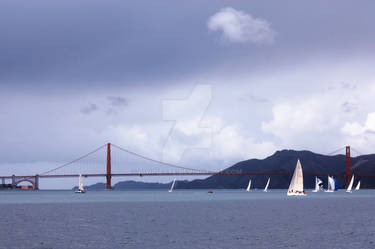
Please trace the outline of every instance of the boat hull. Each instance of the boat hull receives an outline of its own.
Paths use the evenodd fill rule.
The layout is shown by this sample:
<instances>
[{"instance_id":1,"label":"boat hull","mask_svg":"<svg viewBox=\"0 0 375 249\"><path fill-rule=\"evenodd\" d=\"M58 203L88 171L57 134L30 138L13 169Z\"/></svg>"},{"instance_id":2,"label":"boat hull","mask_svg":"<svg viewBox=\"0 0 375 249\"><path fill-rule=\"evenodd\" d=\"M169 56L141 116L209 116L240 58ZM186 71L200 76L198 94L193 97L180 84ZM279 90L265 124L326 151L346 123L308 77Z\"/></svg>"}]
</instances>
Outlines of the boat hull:
<instances>
[{"instance_id":1,"label":"boat hull","mask_svg":"<svg viewBox=\"0 0 375 249\"><path fill-rule=\"evenodd\" d=\"M308 194L304 193L287 193L287 196L305 196Z\"/></svg>"}]
</instances>

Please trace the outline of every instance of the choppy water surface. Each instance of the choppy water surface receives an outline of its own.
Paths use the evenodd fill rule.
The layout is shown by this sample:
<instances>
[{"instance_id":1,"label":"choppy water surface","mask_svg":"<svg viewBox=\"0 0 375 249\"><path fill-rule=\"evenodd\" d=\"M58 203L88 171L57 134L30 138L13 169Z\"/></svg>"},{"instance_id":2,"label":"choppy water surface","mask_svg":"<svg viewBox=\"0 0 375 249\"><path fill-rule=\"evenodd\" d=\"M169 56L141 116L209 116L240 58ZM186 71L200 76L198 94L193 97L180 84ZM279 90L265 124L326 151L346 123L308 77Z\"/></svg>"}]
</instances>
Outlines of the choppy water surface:
<instances>
[{"instance_id":1,"label":"choppy water surface","mask_svg":"<svg viewBox=\"0 0 375 249\"><path fill-rule=\"evenodd\" d=\"M0 191L0 248L136 248L145 249L152 248L169 249L200 248L204 249L213 248L335 248L375 248L375 220L374 216L375 190L362 190L349 194L342 191L335 193L308 193L308 197L286 197L286 190L271 190L267 193L260 191L247 192L243 190L214 190L213 195L204 190L177 190L172 193L165 191L92 191L85 194L75 194L71 191Z\"/></svg>"}]
</instances>

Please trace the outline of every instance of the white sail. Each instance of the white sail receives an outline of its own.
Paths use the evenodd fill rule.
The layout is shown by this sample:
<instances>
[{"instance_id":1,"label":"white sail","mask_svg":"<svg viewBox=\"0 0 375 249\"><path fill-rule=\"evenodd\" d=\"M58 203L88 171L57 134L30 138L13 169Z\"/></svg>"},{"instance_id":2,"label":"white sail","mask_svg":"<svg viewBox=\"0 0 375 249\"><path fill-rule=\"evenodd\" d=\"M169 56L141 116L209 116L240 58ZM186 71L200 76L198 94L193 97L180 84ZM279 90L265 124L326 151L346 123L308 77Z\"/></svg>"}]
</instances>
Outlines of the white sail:
<instances>
[{"instance_id":1,"label":"white sail","mask_svg":"<svg viewBox=\"0 0 375 249\"><path fill-rule=\"evenodd\" d=\"M320 178L316 177L315 180L315 189L311 192L317 192L322 189L322 184L323 182Z\"/></svg>"},{"instance_id":2,"label":"white sail","mask_svg":"<svg viewBox=\"0 0 375 249\"><path fill-rule=\"evenodd\" d=\"M300 162L298 159L297 163L293 176L288 189L288 195L305 195L303 188L303 176L302 167Z\"/></svg>"},{"instance_id":3,"label":"white sail","mask_svg":"<svg viewBox=\"0 0 375 249\"><path fill-rule=\"evenodd\" d=\"M354 180L354 175L353 175L350 182L348 187L346 191L346 192L350 192L351 194Z\"/></svg>"},{"instance_id":4,"label":"white sail","mask_svg":"<svg viewBox=\"0 0 375 249\"><path fill-rule=\"evenodd\" d=\"M82 179L82 175L80 173L79 178L79 186L78 190L83 191L84 191L84 188Z\"/></svg>"},{"instance_id":5,"label":"white sail","mask_svg":"<svg viewBox=\"0 0 375 249\"><path fill-rule=\"evenodd\" d=\"M323 182L320 178L317 178L317 182L320 189L322 188Z\"/></svg>"},{"instance_id":6,"label":"white sail","mask_svg":"<svg viewBox=\"0 0 375 249\"><path fill-rule=\"evenodd\" d=\"M326 191L324 192L334 192L335 190L335 182L333 178L333 177L328 176L328 186Z\"/></svg>"},{"instance_id":7,"label":"white sail","mask_svg":"<svg viewBox=\"0 0 375 249\"><path fill-rule=\"evenodd\" d=\"M318 192L319 190L318 178L316 176L315 179L315 189L311 192Z\"/></svg>"},{"instance_id":8,"label":"white sail","mask_svg":"<svg viewBox=\"0 0 375 249\"><path fill-rule=\"evenodd\" d=\"M80 173L79 177L79 181L78 190L74 192L77 193L84 193L86 192L84 188L82 179L82 175Z\"/></svg>"},{"instance_id":9,"label":"white sail","mask_svg":"<svg viewBox=\"0 0 375 249\"><path fill-rule=\"evenodd\" d=\"M169 191L170 192L172 192L173 191L176 179L174 179L171 187Z\"/></svg>"},{"instance_id":10,"label":"white sail","mask_svg":"<svg viewBox=\"0 0 375 249\"><path fill-rule=\"evenodd\" d=\"M334 190L334 182L332 177L328 176L328 191L333 192Z\"/></svg>"},{"instance_id":11,"label":"white sail","mask_svg":"<svg viewBox=\"0 0 375 249\"><path fill-rule=\"evenodd\" d=\"M356 191L360 189L360 181L359 181L355 189Z\"/></svg>"},{"instance_id":12,"label":"white sail","mask_svg":"<svg viewBox=\"0 0 375 249\"><path fill-rule=\"evenodd\" d=\"M270 181L270 178L268 178L268 180L264 190L264 192L267 192L268 190L269 185Z\"/></svg>"},{"instance_id":13,"label":"white sail","mask_svg":"<svg viewBox=\"0 0 375 249\"><path fill-rule=\"evenodd\" d=\"M251 185L251 180L250 178L246 191L250 191Z\"/></svg>"}]
</instances>

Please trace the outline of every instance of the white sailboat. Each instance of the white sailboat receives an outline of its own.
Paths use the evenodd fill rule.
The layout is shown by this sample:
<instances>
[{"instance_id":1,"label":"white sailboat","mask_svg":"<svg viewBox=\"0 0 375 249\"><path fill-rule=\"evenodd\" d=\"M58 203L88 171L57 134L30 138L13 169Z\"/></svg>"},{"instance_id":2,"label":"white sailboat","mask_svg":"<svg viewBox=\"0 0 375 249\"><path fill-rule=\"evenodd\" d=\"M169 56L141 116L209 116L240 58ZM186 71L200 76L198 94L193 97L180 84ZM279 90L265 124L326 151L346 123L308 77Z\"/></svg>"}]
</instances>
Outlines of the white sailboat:
<instances>
[{"instance_id":1,"label":"white sailboat","mask_svg":"<svg viewBox=\"0 0 375 249\"><path fill-rule=\"evenodd\" d=\"M79 183L78 190L74 192L77 193L84 193L86 192L83 185L82 179L82 175L80 173L79 178Z\"/></svg>"},{"instance_id":2,"label":"white sailboat","mask_svg":"<svg viewBox=\"0 0 375 249\"><path fill-rule=\"evenodd\" d=\"M246 191L250 191L251 185L251 180L250 178Z\"/></svg>"},{"instance_id":3,"label":"white sailboat","mask_svg":"<svg viewBox=\"0 0 375 249\"><path fill-rule=\"evenodd\" d=\"M346 192L351 193L352 193L352 189L354 180L354 175L353 173L351 180L347 189Z\"/></svg>"},{"instance_id":4,"label":"white sailboat","mask_svg":"<svg viewBox=\"0 0 375 249\"><path fill-rule=\"evenodd\" d=\"M324 191L327 192L333 192L337 190L336 185L336 180L332 177L328 176L328 186L327 190Z\"/></svg>"},{"instance_id":5,"label":"white sailboat","mask_svg":"<svg viewBox=\"0 0 375 249\"><path fill-rule=\"evenodd\" d=\"M293 176L288 189L287 195L290 196L301 196L306 195L303 188L303 176L302 167L300 162L298 159L297 163Z\"/></svg>"},{"instance_id":6,"label":"white sailboat","mask_svg":"<svg viewBox=\"0 0 375 249\"><path fill-rule=\"evenodd\" d=\"M268 190L269 185L270 181L270 178L268 178L268 180L264 190L262 191L267 192Z\"/></svg>"},{"instance_id":7,"label":"white sailboat","mask_svg":"<svg viewBox=\"0 0 375 249\"><path fill-rule=\"evenodd\" d=\"M171 187L168 191L168 192L172 192L173 191L176 180L177 179L174 179Z\"/></svg>"},{"instance_id":8,"label":"white sailboat","mask_svg":"<svg viewBox=\"0 0 375 249\"><path fill-rule=\"evenodd\" d=\"M323 182L320 178L316 177L315 178L315 189L311 192L317 192L322 189L322 186Z\"/></svg>"},{"instance_id":9,"label":"white sailboat","mask_svg":"<svg viewBox=\"0 0 375 249\"><path fill-rule=\"evenodd\" d=\"M359 181L355 189L355 191L358 191L360 188L360 181Z\"/></svg>"}]
</instances>

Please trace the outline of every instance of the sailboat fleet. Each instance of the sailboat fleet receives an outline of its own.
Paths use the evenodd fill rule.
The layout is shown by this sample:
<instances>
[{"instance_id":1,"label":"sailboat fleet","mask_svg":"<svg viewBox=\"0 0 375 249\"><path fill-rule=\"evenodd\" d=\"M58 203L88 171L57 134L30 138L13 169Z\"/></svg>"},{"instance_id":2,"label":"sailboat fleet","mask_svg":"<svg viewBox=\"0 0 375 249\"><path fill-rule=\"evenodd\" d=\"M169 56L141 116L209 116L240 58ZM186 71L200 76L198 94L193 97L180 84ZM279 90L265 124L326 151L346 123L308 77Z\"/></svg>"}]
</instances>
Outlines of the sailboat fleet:
<instances>
[{"instance_id":1,"label":"sailboat fleet","mask_svg":"<svg viewBox=\"0 0 375 249\"><path fill-rule=\"evenodd\" d=\"M306 192L304 191L302 166L300 162L300 160L298 160L288 189L287 195L290 196L305 196ZM338 185L336 180L334 177L328 176L328 184L327 189L323 192L334 192L338 190ZM320 178L316 177L315 178L315 187L313 191L311 192L316 192L323 191L323 186L323 182ZM346 191L347 192L352 194L352 190L354 182L354 174L351 179L350 183ZM267 192L269 186L270 180L270 178L268 178L266 185L263 191ZM251 178L246 189L247 192L249 192L251 187ZM354 190L356 191L360 189L360 181L358 181L357 185Z\"/></svg>"},{"instance_id":2,"label":"sailboat fleet","mask_svg":"<svg viewBox=\"0 0 375 249\"><path fill-rule=\"evenodd\" d=\"M352 193L352 189L354 182L354 174L351 179L350 183L346 191L346 192L351 193ZM359 180L354 190L357 191L360 189L360 182Z\"/></svg>"},{"instance_id":3,"label":"sailboat fleet","mask_svg":"<svg viewBox=\"0 0 375 249\"><path fill-rule=\"evenodd\" d=\"M288 189L287 195L290 196L305 196L306 192L304 191L302 166L300 162L300 160L298 160ZM328 176L328 185L326 190L324 190L326 192L334 192L338 190L338 185L336 180L334 177ZM320 178L316 177L315 178L315 187L313 191L311 192L316 192L323 191L323 187L323 182ZM347 192L352 194L352 190L354 182L354 175L353 175L346 191ZM270 178L268 178L266 185L263 191L267 192L269 186L270 180ZM250 191L251 185L251 180L250 178L246 191ZM360 181L358 181L357 185L354 190L356 191L360 189Z\"/></svg>"},{"instance_id":4,"label":"sailboat fleet","mask_svg":"<svg viewBox=\"0 0 375 249\"><path fill-rule=\"evenodd\" d=\"M306 192L304 191L302 166L299 159L298 159L287 193L288 196L305 196ZM328 175L328 182L327 189L323 191L332 193L338 190L338 185L336 179ZM319 178L315 176L315 188L311 192L318 192L323 190L323 181ZM80 173L79 178L79 183L78 190L74 193L85 193L86 191L83 185L82 176ZM353 189L354 179L355 179L353 174L347 189L346 190L347 193L352 193ZM263 191L267 193L270 182L270 178L268 178L266 185ZM175 178L172 183L171 188L167 191L172 193L174 188L176 180ZM359 180L353 191L358 191L360 188L360 181ZM249 192L251 188L251 178L245 191Z\"/></svg>"},{"instance_id":5,"label":"sailboat fleet","mask_svg":"<svg viewBox=\"0 0 375 249\"><path fill-rule=\"evenodd\" d=\"M287 195L290 196L306 195L306 194L303 189L303 176L302 167L300 162L298 159L297 163L290 185L288 189ZM336 180L334 177L328 176L328 184L327 188L324 192L334 192L338 190L338 185ZM311 192L319 192L317 191L323 190L323 182L320 178L316 177L315 178L315 187L313 191ZM352 194L352 190L354 182L354 175L353 175L346 191L347 192ZM355 189L356 191L360 189L360 182L359 180Z\"/></svg>"},{"instance_id":6,"label":"sailboat fleet","mask_svg":"<svg viewBox=\"0 0 375 249\"><path fill-rule=\"evenodd\" d=\"M265 187L263 191L266 192L268 191L268 188L270 183L270 179L269 177ZM246 189L247 192L249 192L251 188L251 180L250 178L248 185Z\"/></svg>"}]
</instances>

